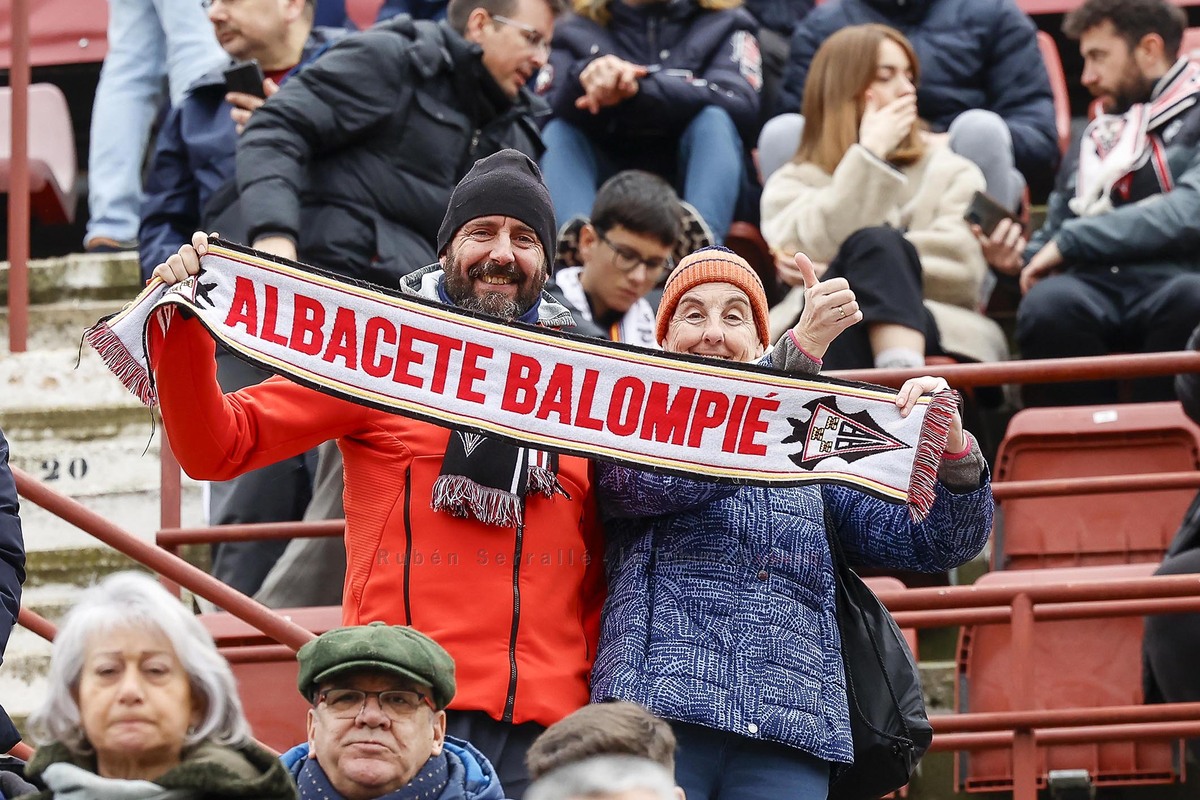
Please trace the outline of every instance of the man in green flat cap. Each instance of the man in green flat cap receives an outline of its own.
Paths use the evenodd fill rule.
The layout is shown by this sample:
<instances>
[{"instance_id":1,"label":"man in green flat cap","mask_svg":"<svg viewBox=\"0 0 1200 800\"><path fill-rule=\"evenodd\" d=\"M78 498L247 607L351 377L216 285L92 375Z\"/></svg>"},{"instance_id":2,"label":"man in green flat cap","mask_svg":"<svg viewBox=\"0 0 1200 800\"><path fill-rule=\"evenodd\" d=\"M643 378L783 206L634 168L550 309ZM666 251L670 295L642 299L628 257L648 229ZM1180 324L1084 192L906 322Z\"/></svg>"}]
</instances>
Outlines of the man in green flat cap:
<instances>
[{"instance_id":1,"label":"man in green flat cap","mask_svg":"<svg viewBox=\"0 0 1200 800\"><path fill-rule=\"evenodd\" d=\"M368 625L334 628L306 644L297 654L299 664L298 689L313 704L308 713L308 741L285 754L282 759L297 782L301 799L364 800L397 797L426 800L501 800L505 795L491 763L470 743L447 736L445 708L456 692L454 660L437 642L412 628L375 622Z\"/></svg>"}]
</instances>

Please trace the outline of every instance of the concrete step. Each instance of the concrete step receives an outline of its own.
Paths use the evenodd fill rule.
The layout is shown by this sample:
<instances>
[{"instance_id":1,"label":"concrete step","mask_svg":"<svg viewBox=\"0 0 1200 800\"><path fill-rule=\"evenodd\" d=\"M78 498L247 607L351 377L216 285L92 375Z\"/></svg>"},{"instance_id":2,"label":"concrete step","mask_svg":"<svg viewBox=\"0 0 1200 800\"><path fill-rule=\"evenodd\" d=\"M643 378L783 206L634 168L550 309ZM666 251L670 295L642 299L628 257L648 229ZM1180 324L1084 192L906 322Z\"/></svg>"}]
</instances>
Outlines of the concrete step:
<instances>
[{"instance_id":1,"label":"concrete step","mask_svg":"<svg viewBox=\"0 0 1200 800\"><path fill-rule=\"evenodd\" d=\"M54 303L72 299L87 300L116 300L126 302L134 298L143 285L137 260L136 253L93 254L79 253L61 257L29 261L28 266L28 281L30 304ZM0 262L0 305L8 305L9 262Z\"/></svg>"},{"instance_id":2,"label":"concrete step","mask_svg":"<svg viewBox=\"0 0 1200 800\"><path fill-rule=\"evenodd\" d=\"M76 350L54 350L12 354L0 360L0 424L10 444L10 462L57 491L79 501L141 539L150 541L159 527L160 451L162 433L151 410L141 405L106 368L96 354L86 347L82 355ZM94 539L28 502L22 508L27 550L49 550L94 546ZM187 525L202 523L201 485L184 477L184 518Z\"/></svg>"},{"instance_id":3,"label":"concrete step","mask_svg":"<svg viewBox=\"0 0 1200 800\"><path fill-rule=\"evenodd\" d=\"M938 660L940 661L922 661L918 664L927 710L930 714L941 713L950 713L954 711L954 688L956 669L954 661Z\"/></svg>"},{"instance_id":4,"label":"concrete step","mask_svg":"<svg viewBox=\"0 0 1200 800\"><path fill-rule=\"evenodd\" d=\"M128 298L107 300L85 299L72 299L47 303L29 305L25 348L31 351L78 347L86 329L102 318L120 311L128 303ZM9 338L9 308L5 305L0 308L0 341L7 350Z\"/></svg>"},{"instance_id":5,"label":"concrete step","mask_svg":"<svg viewBox=\"0 0 1200 800\"><path fill-rule=\"evenodd\" d=\"M0 426L10 443L12 464L144 541L152 541L159 524L161 430L152 411L141 405L113 376L89 347L79 348L83 330L102 317L119 311L142 287L135 255L127 254L79 254L29 263L29 333L27 353L7 353L9 264L0 264L0 391ZM112 572L137 566L131 560L26 499L22 501L21 514L28 558L24 601L26 606L57 624L78 596L79 589ZM25 717L42 701L51 645L19 625L10 639L0 675L0 697L22 731ZM183 525L202 525L202 485L183 476Z\"/></svg>"},{"instance_id":6,"label":"concrete step","mask_svg":"<svg viewBox=\"0 0 1200 800\"><path fill-rule=\"evenodd\" d=\"M7 353L0 360L0 415L48 412L59 409L89 409L99 407L116 407L140 410L143 420L149 420L149 413L107 368L97 354L89 347L79 348L78 339L70 346L51 349L37 349L22 353Z\"/></svg>"}]
</instances>

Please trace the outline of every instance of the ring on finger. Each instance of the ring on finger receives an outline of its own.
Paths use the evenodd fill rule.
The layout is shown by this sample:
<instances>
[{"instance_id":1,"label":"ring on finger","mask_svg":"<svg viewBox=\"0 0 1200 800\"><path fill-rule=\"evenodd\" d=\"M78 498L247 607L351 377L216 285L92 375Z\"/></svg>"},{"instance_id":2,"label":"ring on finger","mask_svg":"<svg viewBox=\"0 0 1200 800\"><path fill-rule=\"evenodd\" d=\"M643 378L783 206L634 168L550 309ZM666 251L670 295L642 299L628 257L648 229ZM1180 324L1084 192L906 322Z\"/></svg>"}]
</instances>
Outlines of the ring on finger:
<instances>
[{"instance_id":1,"label":"ring on finger","mask_svg":"<svg viewBox=\"0 0 1200 800\"><path fill-rule=\"evenodd\" d=\"M844 310L844 306L840 304L837 308L838 314L838 319L840 320L845 318L846 314Z\"/></svg>"}]
</instances>

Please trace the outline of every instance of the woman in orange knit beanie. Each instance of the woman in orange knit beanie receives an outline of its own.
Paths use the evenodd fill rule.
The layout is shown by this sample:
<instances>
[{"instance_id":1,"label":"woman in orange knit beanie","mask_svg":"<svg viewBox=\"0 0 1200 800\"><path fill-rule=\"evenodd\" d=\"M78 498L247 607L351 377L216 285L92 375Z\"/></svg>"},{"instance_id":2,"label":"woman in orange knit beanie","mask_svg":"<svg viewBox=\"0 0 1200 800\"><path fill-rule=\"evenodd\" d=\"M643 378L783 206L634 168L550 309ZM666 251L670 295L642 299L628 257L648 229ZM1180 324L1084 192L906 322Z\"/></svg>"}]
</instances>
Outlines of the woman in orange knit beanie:
<instances>
[{"instance_id":1,"label":"woman in orange knit beanie","mask_svg":"<svg viewBox=\"0 0 1200 800\"><path fill-rule=\"evenodd\" d=\"M675 779L688 797L728 800L768 797L825 800L834 766L852 759L846 688L838 644L832 563L825 531L826 519L855 564L940 571L969 559L985 545L990 530L992 503L984 462L975 441L964 433L956 411L930 517L913 524L905 508L833 483L793 487L732 486L601 463L595 465L598 503L606 523L609 590L592 678L592 701L629 700L670 721L679 744ZM853 292L843 277L818 283L810 260L797 255L796 269L804 275L805 308L800 320L764 359L768 345L767 306L761 282L746 262L730 251L714 246L685 257L666 284L657 319L657 337L665 351L760 364L814 376L832 339L862 318ZM944 379L927 377L907 382L895 401L905 415L921 393L946 387Z\"/></svg>"}]
</instances>

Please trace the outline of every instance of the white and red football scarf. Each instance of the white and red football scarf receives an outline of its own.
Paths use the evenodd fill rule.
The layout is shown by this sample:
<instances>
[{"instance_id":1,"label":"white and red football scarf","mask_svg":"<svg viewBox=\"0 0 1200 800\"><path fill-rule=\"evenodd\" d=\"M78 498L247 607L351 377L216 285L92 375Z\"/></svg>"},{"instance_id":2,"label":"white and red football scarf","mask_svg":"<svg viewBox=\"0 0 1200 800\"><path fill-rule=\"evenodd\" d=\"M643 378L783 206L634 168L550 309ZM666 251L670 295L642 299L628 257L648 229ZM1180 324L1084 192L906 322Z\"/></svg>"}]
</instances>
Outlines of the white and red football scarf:
<instances>
[{"instance_id":1,"label":"white and red football scarf","mask_svg":"<svg viewBox=\"0 0 1200 800\"><path fill-rule=\"evenodd\" d=\"M1112 195L1126 187L1133 173L1148 163L1152 166L1161 192L1171 191L1174 186L1160 132L1169 122L1194 105L1200 92L1200 66L1182 58L1160 80L1155 96L1149 102L1136 104L1122 115L1100 115L1088 125L1081 140L1075 196L1067 204L1077 216L1084 217L1107 213L1113 209Z\"/></svg>"},{"instance_id":2,"label":"white and red football scarf","mask_svg":"<svg viewBox=\"0 0 1200 800\"><path fill-rule=\"evenodd\" d=\"M907 503L914 519L923 519L933 502L936 477L956 402L953 391L923 397L908 418L900 418L893 389L783 373L767 367L657 352L472 314L415 296L357 284L307 266L267 258L240 247L215 242L201 261L201 274L169 288L156 278L128 308L90 328L85 337L124 384L148 406L158 402L144 344L150 324L167 325L178 307L192 313L221 344L248 361L310 387L358 403L527 447L606 460L640 468L729 483L785 486L827 481L850 485L892 502Z\"/></svg>"}]
</instances>

